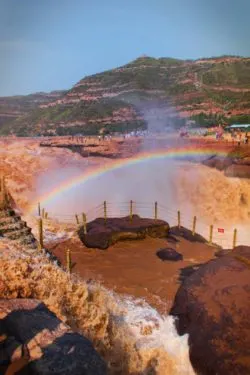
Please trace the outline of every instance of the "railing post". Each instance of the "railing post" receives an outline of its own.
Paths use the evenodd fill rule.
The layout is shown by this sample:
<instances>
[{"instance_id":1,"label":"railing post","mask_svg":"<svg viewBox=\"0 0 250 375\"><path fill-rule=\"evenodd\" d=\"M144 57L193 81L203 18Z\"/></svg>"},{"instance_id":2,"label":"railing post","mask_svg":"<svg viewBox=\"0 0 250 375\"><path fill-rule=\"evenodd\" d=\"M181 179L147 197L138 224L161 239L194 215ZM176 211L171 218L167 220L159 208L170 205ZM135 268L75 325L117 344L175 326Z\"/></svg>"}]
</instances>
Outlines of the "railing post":
<instances>
[{"instance_id":1,"label":"railing post","mask_svg":"<svg viewBox=\"0 0 250 375\"><path fill-rule=\"evenodd\" d=\"M42 218L39 218L38 221L39 237L39 243L42 250L43 247L43 222Z\"/></svg>"},{"instance_id":2,"label":"railing post","mask_svg":"<svg viewBox=\"0 0 250 375\"><path fill-rule=\"evenodd\" d=\"M131 199L130 204L130 219L132 222L133 212L133 202Z\"/></svg>"},{"instance_id":3,"label":"railing post","mask_svg":"<svg viewBox=\"0 0 250 375\"><path fill-rule=\"evenodd\" d=\"M155 202L154 207L154 217L156 221L158 217L158 204L159 203Z\"/></svg>"},{"instance_id":4,"label":"railing post","mask_svg":"<svg viewBox=\"0 0 250 375\"><path fill-rule=\"evenodd\" d=\"M6 178L7 177L3 176L3 180L4 192L4 197L5 205L8 205L9 203L9 193L6 187Z\"/></svg>"},{"instance_id":5,"label":"railing post","mask_svg":"<svg viewBox=\"0 0 250 375\"><path fill-rule=\"evenodd\" d=\"M2 190L5 196L6 192L6 187L5 180L5 176L3 176L2 179Z\"/></svg>"},{"instance_id":6,"label":"railing post","mask_svg":"<svg viewBox=\"0 0 250 375\"><path fill-rule=\"evenodd\" d=\"M87 233L87 221L86 214L84 213L82 213L83 225L84 232L85 236Z\"/></svg>"},{"instance_id":7,"label":"railing post","mask_svg":"<svg viewBox=\"0 0 250 375\"><path fill-rule=\"evenodd\" d=\"M177 212L178 216L178 227L180 230L181 224L181 220L180 211Z\"/></svg>"},{"instance_id":8,"label":"railing post","mask_svg":"<svg viewBox=\"0 0 250 375\"><path fill-rule=\"evenodd\" d=\"M233 250L236 246L237 238L237 229L234 229L233 242Z\"/></svg>"},{"instance_id":9,"label":"railing post","mask_svg":"<svg viewBox=\"0 0 250 375\"><path fill-rule=\"evenodd\" d=\"M197 219L195 215L193 219L193 225L192 234L194 237L196 228L196 223Z\"/></svg>"},{"instance_id":10,"label":"railing post","mask_svg":"<svg viewBox=\"0 0 250 375\"><path fill-rule=\"evenodd\" d=\"M42 218L46 217L45 216L45 209L43 207L42 212Z\"/></svg>"},{"instance_id":11,"label":"railing post","mask_svg":"<svg viewBox=\"0 0 250 375\"><path fill-rule=\"evenodd\" d=\"M4 199L3 184L3 178L4 177L0 176L0 208L4 208Z\"/></svg>"},{"instance_id":12,"label":"railing post","mask_svg":"<svg viewBox=\"0 0 250 375\"><path fill-rule=\"evenodd\" d=\"M45 212L45 219L48 219L48 212Z\"/></svg>"},{"instance_id":13,"label":"railing post","mask_svg":"<svg viewBox=\"0 0 250 375\"><path fill-rule=\"evenodd\" d=\"M71 265L72 267L71 258L71 253L70 249L67 249L66 252L66 268L68 273L71 273Z\"/></svg>"},{"instance_id":14,"label":"railing post","mask_svg":"<svg viewBox=\"0 0 250 375\"><path fill-rule=\"evenodd\" d=\"M38 216L41 216L41 212L40 201L38 204Z\"/></svg>"},{"instance_id":15,"label":"railing post","mask_svg":"<svg viewBox=\"0 0 250 375\"><path fill-rule=\"evenodd\" d=\"M213 225L210 225L209 241L210 246L212 244L213 232Z\"/></svg>"},{"instance_id":16,"label":"railing post","mask_svg":"<svg viewBox=\"0 0 250 375\"><path fill-rule=\"evenodd\" d=\"M106 225L107 217L107 203L108 202L104 201L104 219Z\"/></svg>"},{"instance_id":17,"label":"railing post","mask_svg":"<svg viewBox=\"0 0 250 375\"><path fill-rule=\"evenodd\" d=\"M6 177L2 176L0 178L0 204L1 208L6 208L8 201L7 190L6 192L5 178Z\"/></svg>"},{"instance_id":18,"label":"railing post","mask_svg":"<svg viewBox=\"0 0 250 375\"><path fill-rule=\"evenodd\" d=\"M79 219L77 214L75 214L76 222L78 226L79 224Z\"/></svg>"}]
</instances>

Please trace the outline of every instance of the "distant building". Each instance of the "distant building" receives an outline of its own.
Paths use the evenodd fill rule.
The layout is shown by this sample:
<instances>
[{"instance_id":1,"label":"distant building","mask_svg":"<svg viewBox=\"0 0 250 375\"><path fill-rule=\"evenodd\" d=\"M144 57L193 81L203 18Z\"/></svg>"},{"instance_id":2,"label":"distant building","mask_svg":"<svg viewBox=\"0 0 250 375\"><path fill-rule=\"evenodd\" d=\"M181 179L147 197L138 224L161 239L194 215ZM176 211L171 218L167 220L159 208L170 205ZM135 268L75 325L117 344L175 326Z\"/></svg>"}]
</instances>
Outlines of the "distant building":
<instances>
[{"instance_id":1,"label":"distant building","mask_svg":"<svg viewBox=\"0 0 250 375\"><path fill-rule=\"evenodd\" d=\"M233 129L231 130L235 129L246 130L250 131L250 124L233 124L228 126L227 127L226 125L225 130L229 130Z\"/></svg>"}]
</instances>

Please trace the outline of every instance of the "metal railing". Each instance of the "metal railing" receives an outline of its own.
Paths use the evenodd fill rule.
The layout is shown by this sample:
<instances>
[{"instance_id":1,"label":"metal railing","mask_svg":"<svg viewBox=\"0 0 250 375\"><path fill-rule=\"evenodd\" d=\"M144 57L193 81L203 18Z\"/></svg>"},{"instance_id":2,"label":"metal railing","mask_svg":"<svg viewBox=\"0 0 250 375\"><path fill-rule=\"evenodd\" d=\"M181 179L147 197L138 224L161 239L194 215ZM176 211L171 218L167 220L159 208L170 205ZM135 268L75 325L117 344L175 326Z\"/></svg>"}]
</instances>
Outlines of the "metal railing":
<instances>
[{"instance_id":1,"label":"metal railing","mask_svg":"<svg viewBox=\"0 0 250 375\"><path fill-rule=\"evenodd\" d=\"M39 207L37 215L45 219L47 218L54 219L60 222L79 225L84 225L87 229L87 223L99 218L116 218L128 216L139 215L140 217L163 220L169 223L170 227L176 226L183 227L190 230L193 234L198 234L204 237L208 243L213 243L228 249L233 248L238 245L246 245L250 244L250 237L247 229L239 229L227 225L204 222L199 216L189 216L183 213L181 209L175 211L163 204L159 202L127 201L121 202L111 202L105 201L100 204L84 212L73 214L62 214L53 212L49 212Z\"/></svg>"}]
</instances>

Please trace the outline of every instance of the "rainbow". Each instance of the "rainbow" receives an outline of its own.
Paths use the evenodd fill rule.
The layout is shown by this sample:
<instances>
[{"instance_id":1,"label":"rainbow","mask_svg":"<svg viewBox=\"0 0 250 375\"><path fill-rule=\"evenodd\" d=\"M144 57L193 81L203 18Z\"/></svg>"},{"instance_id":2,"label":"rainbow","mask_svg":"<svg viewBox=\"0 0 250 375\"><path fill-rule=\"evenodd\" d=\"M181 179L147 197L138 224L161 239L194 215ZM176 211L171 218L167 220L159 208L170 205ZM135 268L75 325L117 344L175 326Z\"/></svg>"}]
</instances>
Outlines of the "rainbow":
<instances>
[{"instance_id":1,"label":"rainbow","mask_svg":"<svg viewBox=\"0 0 250 375\"><path fill-rule=\"evenodd\" d=\"M89 169L83 173L78 176L63 183L51 191L37 198L36 202L32 202L27 212L30 213L36 208L38 200L43 207L54 199L54 198L78 185L83 184L96 178L101 176L110 171L113 171L121 168L128 167L138 164L142 162L163 159L167 158L172 159L206 156L208 157L214 155L225 157L229 153L222 150L207 148L202 148L186 147L184 148L172 148L159 151L155 152L149 152L137 154L135 157L122 159L111 161L107 164L96 167Z\"/></svg>"}]
</instances>

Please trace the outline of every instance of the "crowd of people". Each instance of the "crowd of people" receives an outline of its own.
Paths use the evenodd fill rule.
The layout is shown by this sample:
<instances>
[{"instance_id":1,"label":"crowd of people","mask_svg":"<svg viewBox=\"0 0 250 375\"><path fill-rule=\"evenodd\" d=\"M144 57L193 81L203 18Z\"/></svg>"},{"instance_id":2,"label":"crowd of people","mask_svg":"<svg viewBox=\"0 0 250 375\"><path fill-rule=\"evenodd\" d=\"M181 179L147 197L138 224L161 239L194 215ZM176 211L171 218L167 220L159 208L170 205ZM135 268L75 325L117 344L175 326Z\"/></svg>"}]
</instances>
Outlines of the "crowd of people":
<instances>
[{"instance_id":1,"label":"crowd of people","mask_svg":"<svg viewBox=\"0 0 250 375\"><path fill-rule=\"evenodd\" d=\"M244 133L239 130L240 131L232 131L231 134L231 138L233 142L237 142L238 146L243 143L243 144L247 144L249 143L249 139L250 137L247 132Z\"/></svg>"},{"instance_id":2,"label":"crowd of people","mask_svg":"<svg viewBox=\"0 0 250 375\"><path fill-rule=\"evenodd\" d=\"M214 136L217 141L221 140L225 140L230 141L233 143L237 143L239 147L242 144L249 144L250 135L246 130L245 132L240 129L233 129L229 131L225 131L223 127L220 126L218 127L206 129L202 128L202 129L198 128L190 129L182 128L179 133L180 137L193 137L191 136L205 137L209 136L213 138Z\"/></svg>"},{"instance_id":3,"label":"crowd of people","mask_svg":"<svg viewBox=\"0 0 250 375\"><path fill-rule=\"evenodd\" d=\"M196 128L190 129L184 128L180 129L179 134L180 137L196 137L201 138L205 137L214 138L218 141L222 140L231 142L234 144L235 142L239 146L242 144L249 144L250 132L244 132L240 129L231 129L230 131L226 131L221 127L214 128ZM83 144L88 142L91 138L100 141L110 141L114 138L121 138L125 139L137 137L148 137L157 135L147 130L136 130L131 132L121 133L110 133L106 133L100 134L96 136L84 136L79 134L75 136L69 136L68 140L73 143L79 143ZM169 134L168 132L163 134Z\"/></svg>"},{"instance_id":4,"label":"crowd of people","mask_svg":"<svg viewBox=\"0 0 250 375\"><path fill-rule=\"evenodd\" d=\"M225 139L230 141L233 143L237 143L239 147L242 144L249 144L249 140L250 136L247 131L244 132L240 129L234 129L230 130L232 131L226 132L222 129L220 129L216 131L215 136L216 140L221 140Z\"/></svg>"}]
</instances>

